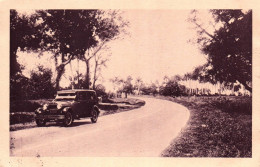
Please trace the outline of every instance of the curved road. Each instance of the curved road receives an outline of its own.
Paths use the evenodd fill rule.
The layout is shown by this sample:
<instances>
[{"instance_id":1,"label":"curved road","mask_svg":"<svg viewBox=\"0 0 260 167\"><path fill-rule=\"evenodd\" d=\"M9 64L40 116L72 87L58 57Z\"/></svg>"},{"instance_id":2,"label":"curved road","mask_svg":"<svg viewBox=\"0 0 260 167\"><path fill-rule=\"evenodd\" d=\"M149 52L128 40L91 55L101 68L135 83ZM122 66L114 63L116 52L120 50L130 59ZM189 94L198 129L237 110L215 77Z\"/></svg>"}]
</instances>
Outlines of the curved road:
<instances>
[{"instance_id":1,"label":"curved road","mask_svg":"<svg viewBox=\"0 0 260 167\"><path fill-rule=\"evenodd\" d=\"M189 118L189 111L184 107L178 104L169 101L150 98L139 98L146 101L146 105L138 109L111 115L100 117L96 124L92 124L89 119L76 120L73 127L61 127L54 124L47 127L41 127L10 132L10 137L14 147L9 154L12 156L94 156L98 157L107 156L140 156L144 157L153 156L160 156L160 154L178 134L185 125Z\"/></svg>"}]
</instances>

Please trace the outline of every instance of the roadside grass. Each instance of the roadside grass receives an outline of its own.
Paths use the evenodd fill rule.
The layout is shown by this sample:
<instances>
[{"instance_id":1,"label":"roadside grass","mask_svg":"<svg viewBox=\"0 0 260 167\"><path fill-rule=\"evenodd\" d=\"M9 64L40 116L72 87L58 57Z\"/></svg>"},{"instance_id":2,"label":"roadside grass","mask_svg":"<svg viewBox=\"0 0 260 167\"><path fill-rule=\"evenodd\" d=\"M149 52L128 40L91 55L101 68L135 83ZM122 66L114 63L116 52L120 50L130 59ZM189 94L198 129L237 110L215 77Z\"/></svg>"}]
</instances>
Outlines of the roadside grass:
<instances>
[{"instance_id":1,"label":"roadside grass","mask_svg":"<svg viewBox=\"0 0 260 167\"><path fill-rule=\"evenodd\" d=\"M180 97L176 98L168 97L156 97L158 98L172 101L186 106L191 112L190 118L186 127L181 132L177 138L172 142L168 148L164 150L161 156L166 157L252 157L252 97L236 97L232 96L214 97L204 97Z\"/></svg>"},{"instance_id":2,"label":"roadside grass","mask_svg":"<svg viewBox=\"0 0 260 167\"><path fill-rule=\"evenodd\" d=\"M52 100L48 99L42 99L40 100L36 100L22 101L14 102L10 104L10 131L12 131L30 128L37 127L34 119L35 115L34 111L39 107L46 103L50 102ZM99 106L101 113L100 111L100 116L101 116L118 113L120 112L127 111L138 108L146 104L145 103L145 102L141 100L132 98L117 98L113 99L110 99L110 103L100 103Z\"/></svg>"},{"instance_id":3,"label":"roadside grass","mask_svg":"<svg viewBox=\"0 0 260 167\"><path fill-rule=\"evenodd\" d=\"M101 111L101 116L112 114L113 114L126 111L132 110L138 108L139 108L145 105L145 101L139 99L131 98L112 98L114 99L109 99L108 103L101 103L99 107L99 108L104 111Z\"/></svg>"}]
</instances>

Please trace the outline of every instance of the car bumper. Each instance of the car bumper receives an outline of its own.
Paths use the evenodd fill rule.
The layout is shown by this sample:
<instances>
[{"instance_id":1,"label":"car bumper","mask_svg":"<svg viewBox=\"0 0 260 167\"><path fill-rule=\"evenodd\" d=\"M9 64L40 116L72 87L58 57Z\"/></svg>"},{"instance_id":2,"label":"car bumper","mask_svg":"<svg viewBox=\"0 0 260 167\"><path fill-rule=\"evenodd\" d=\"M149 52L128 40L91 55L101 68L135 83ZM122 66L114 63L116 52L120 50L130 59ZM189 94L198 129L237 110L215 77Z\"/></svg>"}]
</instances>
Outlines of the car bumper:
<instances>
[{"instance_id":1,"label":"car bumper","mask_svg":"<svg viewBox=\"0 0 260 167\"><path fill-rule=\"evenodd\" d=\"M60 120L65 119L65 116L63 115L38 115L34 118L36 119L40 119L55 120Z\"/></svg>"}]
</instances>

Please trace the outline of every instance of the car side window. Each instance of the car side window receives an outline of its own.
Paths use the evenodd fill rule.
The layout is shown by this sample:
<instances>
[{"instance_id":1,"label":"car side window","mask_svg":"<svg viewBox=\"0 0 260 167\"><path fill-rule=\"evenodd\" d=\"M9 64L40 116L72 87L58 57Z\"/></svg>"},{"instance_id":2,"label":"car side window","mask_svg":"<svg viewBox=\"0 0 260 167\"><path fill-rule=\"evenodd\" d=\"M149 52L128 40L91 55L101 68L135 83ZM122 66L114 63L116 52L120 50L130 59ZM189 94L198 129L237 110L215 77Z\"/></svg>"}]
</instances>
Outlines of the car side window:
<instances>
[{"instance_id":1,"label":"car side window","mask_svg":"<svg viewBox=\"0 0 260 167\"><path fill-rule=\"evenodd\" d=\"M78 98L80 101L84 101L87 100L86 93L87 92L79 92L78 94Z\"/></svg>"},{"instance_id":2,"label":"car side window","mask_svg":"<svg viewBox=\"0 0 260 167\"><path fill-rule=\"evenodd\" d=\"M90 97L90 99L93 100L94 98L93 94L91 92Z\"/></svg>"},{"instance_id":3,"label":"car side window","mask_svg":"<svg viewBox=\"0 0 260 167\"><path fill-rule=\"evenodd\" d=\"M88 101L92 99L91 95L88 91L86 94L86 98Z\"/></svg>"}]
</instances>

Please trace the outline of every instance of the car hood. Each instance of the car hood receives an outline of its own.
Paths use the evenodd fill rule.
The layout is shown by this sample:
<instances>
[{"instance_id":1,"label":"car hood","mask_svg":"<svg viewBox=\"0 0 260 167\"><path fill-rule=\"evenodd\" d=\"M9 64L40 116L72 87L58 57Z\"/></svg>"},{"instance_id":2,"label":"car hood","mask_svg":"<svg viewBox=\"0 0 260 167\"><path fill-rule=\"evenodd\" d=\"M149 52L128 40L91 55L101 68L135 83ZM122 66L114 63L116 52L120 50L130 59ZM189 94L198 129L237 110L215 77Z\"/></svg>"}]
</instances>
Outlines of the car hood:
<instances>
[{"instance_id":1,"label":"car hood","mask_svg":"<svg viewBox=\"0 0 260 167\"><path fill-rule=\"evenodd\" d=\"M48 103L48 109L52 109L57 108L58 105L61 105L63 107L73 106L71 105L75 102L73 101L53 101L55 102Z\"/></svg>"}]
</instances>

